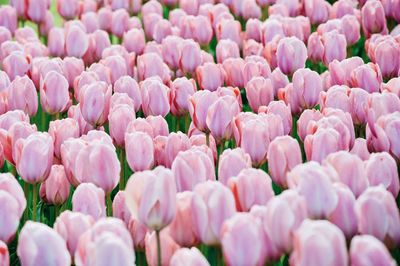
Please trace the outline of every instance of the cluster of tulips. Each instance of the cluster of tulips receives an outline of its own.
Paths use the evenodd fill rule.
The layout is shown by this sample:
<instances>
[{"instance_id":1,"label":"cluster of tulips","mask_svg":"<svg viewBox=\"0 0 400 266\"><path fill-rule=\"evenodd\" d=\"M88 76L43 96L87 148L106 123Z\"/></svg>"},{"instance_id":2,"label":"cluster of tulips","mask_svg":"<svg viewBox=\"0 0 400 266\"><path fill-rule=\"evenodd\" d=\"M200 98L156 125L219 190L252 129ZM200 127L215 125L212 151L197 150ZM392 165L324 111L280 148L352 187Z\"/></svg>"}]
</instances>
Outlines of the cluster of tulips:
<instances>
[{"instance_id":1,"label":"cluster of tulips","mask_svg":"<svg viewBox=\"0 0 400 266\"><path fill-rule=\"evenodd\" d=\"M0 7L0 222L0 265L45 266L158 265L187 266L228 265L237 266L285 265L302 266L343 266L396 265L400 260L399 162L400 158L400 0L340 0L333 3L323 0L49 0L11 0Z\"/></svg>"}]
</instances>

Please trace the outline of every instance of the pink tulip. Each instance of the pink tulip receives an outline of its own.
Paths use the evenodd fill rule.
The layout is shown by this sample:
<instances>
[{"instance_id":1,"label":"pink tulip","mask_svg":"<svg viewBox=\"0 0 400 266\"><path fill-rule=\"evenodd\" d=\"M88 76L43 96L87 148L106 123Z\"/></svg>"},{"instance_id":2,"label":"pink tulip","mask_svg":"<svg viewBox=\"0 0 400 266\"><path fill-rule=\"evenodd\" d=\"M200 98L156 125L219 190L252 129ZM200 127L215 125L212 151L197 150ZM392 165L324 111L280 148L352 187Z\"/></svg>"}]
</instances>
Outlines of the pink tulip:
<instances>
[{"instance_id":1,"label":"pink tulip","mask_svg":"<svg viewBox=\"0 0 400 266\"><path fill-rule=\"evenodd\" d=\"M392 257L390 253L383 243L376 238L372 236L368 235L362 235L360 236L355 236L352 240L350 246L350 258L352 265L357 266L363 266L372 264L374 265L379 264L390 265L392 266L397 264Z\"/></svg>"},{"instance_id":2,"label":"pink tulip","mask_svg":"<svg viewBox=\"0 0 400 266\"><path fill-rule=\"evenodd\" d=\"M247 19L256 18L261 18L261 8L257 4L256 0L246 0L242 2L241 7L241 11L240 11L243 18L247 20Z\"/></svg>"},{"instance_id":3,"label":"pink tulip","mask_svg":"<svg viewBox=\"0 0 400 266\"><path fill-rule=\"evenodd\" d=\"M248 19L246 23L246 28L245 26L246 31L245 32L246 40L254 39L256 42L261 42L261 30L262 24L260 20L256 19Z\"/></svg>"},{"instance_id":4,"label":"pink tulip","mask_svg":"<svg viewBox=\"0 0 400 266\"><path fill-rule=\"evenodd\" d=\"M65 57L63 60L63 73L68 82L70 88L72 88L74 83L75 78L77 77L83 72L85 68L84 66L84 62L80 59L73 57Z\"/></svg>"},{"instance_id":5,"label":"pink tulip","mask_svg":"<svg viewBox=\"0 0 400 266\"><path fill-rule=\"evenodd\" d=\"M191 204L193 197L193 192L185 191L176 195L177 204L177 208L175 217L172 221L168 228L169 228L170 235L178 245L186 247L190 247L198 244L199 240L195 233L194 227L191 208Z\"/></svg>"},{"instance_id":6,"label":"pink tulip","mask_svg":"<svg viewBox=\"0 0 400 266\"><path fill-rule=\"evenodd\" d=\"M185 114L189 112L188 105L188 101L191 96L196 92L197 88L196 83L194 79L189 79L182 77L183 78L178 78L174 80L174 81L170 83L170 93L169 95L170 99L171 113L176 116L180 116Z\"/></svg>"},{"instance_id":7,"label":"pink tulip","mask_svg":"<svg viewBox=\"0 0 400 266\"><path fill-rule=\"evenodd\" d=\"M185 73L194 73L196 69L201 63L201 55L200 51L201 51L199 44L195 42L192 40L185 40L180 44L180 48L179 48L181 52L179 60L179 66L181 70Z\"/></svg>"},{"instance_id":8,"label":"pink tulip","mask_svg":"<svg viewBox=\"0 0 400 266\"><path fill-rule=\"evenodd\" d=\"M42 22L45 18L46 12L49 8L51 3L47 0L43 0L35 1L29 0L27 1L26 2L27 8L26 13L28 18L32 21L38 24L38 23Z\"/></svg>"},{"instance_id":9,"label":"pink tulip","mask_svg":"<svg viewBox=\"0 0 400 266\"><path fill-rule=\"evenodd\" d=\"M389 248L396 245L400 240L400 217L398 208L397 208L395 199L391 193L386 190L383 186L368 187L361 196L356 200L355 209L358 221L358 232L362 234L368 234L373 236L384 242Z\"/></svg>"},{"instance_id":10,"label":"pink tulip","mask_svg":"<svg viewBox=\"0 0 400 266\"><path fill-rule=\"evenodd\" d=\"M317 32L314 32L309 36L307 44L308 52L308 56L311 61L315 63L317 63L322 60L324 56L325 48L322 38Z\"/></svg>"},{"instance_id":11,"label":"pink tulip","mask_svg":"<svg viewBox=\"0 0 400 266\"><path fill-rule=\"evenodd\" d=\"M287 187L287 182L286 177L287 173L291 171L295 166L301 164L302 160L300 147L298 142L293 138L289 136L281 136L283 137L278 137L271 142L268 149L268 153L267 157L269 169L272 179L278 185L283 187Z\"/></svg>"},{"instance_id":12,"label":"pink tulip","mask_svg":"<svg viewBox=\"0 0 400 266\"><path fill-rule=\"evenodd\" d=\"M361 18L362 16L361 22L364 33L367 37L374 33L378 33L387 34L388 30L386 24L386 19L384 9L381 2L372 0L371 1L367 1L361 10Z\"/></svg>"},{"instance_id":13,"label":"pink tulip","mask_svg":"<svg viewBox=\"0 0 400 266\"><path fill-rule=\"evenodd\" d=\"M16 167L18 172L25 182L35 184L44 181L47 177L49 173L53 160L53 150L54 152L53 142L49 134L45 133L41 133L37 132L30 135L25 139L19 139L15 145L15 157Z\"/></svg>"},{"instance_id":14,"label":"pink tulip","mask_svg":"<svg viewBox=\"0 0 400 266\"><path fill-rule=\"evenodd\" d=\"M207 63L203 65L198 67L196 71L196 75L200 88L204 90L214 91L218 89L218 87L219 87L223 86L225 77L225 73L221 65L212 63Z\"/></svg>"},{"instance_id":15,"label":"pink tulip","mask_svg":"<svg viewBox=\"0 0 400 266\"><path fill-rule=\"evenodd\" d=\"M321 129L317 130L314 134L306 136L304 140L304 147L307 159L307 160L311 160L319 162L322 162L323 159L331 153L335 152L340 150L339 146L340 144L340 136L339 132L332 128L328 128L326 129Z\"/></svg>"},{"instance_id":16,"label":"pink tulip","mask_svg":"<svg viewBox=\"0 0 400 266\"><path fill-rule=\"evenodd\" d=\"M242 45L242 37L241 26L238 20L222 19L224 20L219 21L216 26L216 36L218 41L225 39L227 39L231 40L236 43L240 48Z\"/></svg>"},{"instance_id":17,"label":"pink tulip","mask_svg":"<svg viewBox=\"0 0 400 266\"><path fill-rule=\"evenodd\" d=\"M369 63L364 65L360 66L353 70L351 74L352 78L352 83L353 87L359 87L371 93L372 92L378 92L380 87L380 85L382 82L382 75L380 71L380 69L378 65L371 63Z\"/></svg>"},{"instance_id":18,"label":"pink tulip","mask_svg":"<svg viewBox=\"0 0 400 266\"><path fill-rule=\"evenodd\" d=\"M34 265L38 264L43 265L51 265L66 266L71 264L71 258L64 240L58 233L47 225L30 221L27 221L19 234L17 253L22 265Z\"/></svg>"},{"instance_id":19,"label":"pink tulip","mask_svg":"<svg viewBox=\"0 0 400 266\"><path fill-rule=\"evenodd\" d=\"M131 121L135 119L135 114L133 109L129 105L125 104L117 104L112 110L109 114L108 119L109 121L110 135L113 139L116 145L120 147L124 147L125 143L125 133L128 125Z\"/></svg>"},{"instance_id":20,"label":"pink tulip","mask_svg":"<svg viewBox=\"0 0 400 266\"><path fill-rule=\"evenodd\" d=\"M74 212L67 210L62 213L57 218L54 224L54 230L66 241L68 250L72 258L73 258L77 247L80 236L84 234L89 228L93 226L95 220L91 216L83 214L78 212Z\"/></svg>"},{"instance_id":21,"label":"pink tulip","mask_svg":"<svg viewBox=\"0 0 400 266\"><path fill-rule=\"evenodd\" d=\"M165 85L162 82L159 78L155 77L145 79L140 85L142 101L142 109L145 116L152 115L157 115L166 116L170 110L169 100L168 100L170 92L169 88Z\"/></svg>"},{"instance_id":22,"label":"pink tulip","mask_svg":"<svg viewBox=\"0 0 400 266\"><path fill-rule=\"evenodd\" d=\"M321 40L324 46L324 50L323 61L326 66L335 59L341 61L346 58L347 51L346 48L347 45L345 36L336 31L330 31L323 34Z\"/></svg>"},{"instance_id":23,"label":"pink tulip","mask_svg":"<svg viewBox=\"0 0 400 266\"><path fill-rule=\"evenodd\" d=\"M3 216L2 227L0 230L0 240L8 244L13 239L16 234L19 224L19 219L22 217L19 214L20 210L19 209L19 205L16 198L11 194L7 191L3 190L0 190L0 204L1 202L0 212Z\"/></svg>"},{"instance_id":24,"label":"pink tulip","mask_svg":"<svg viewBox=\"0 0 400 266\"><path fill-rule=\"evenodd\" d=\"M124 9L120 9L113 11L111 21L111 31L113 34L119 38L122 38L124 33L128 28L129 18L129 13Z\"/></svg>"},{"instance_id":25,"label":"pink tulip","mask_svg":"<svg viewBox=\"0 0 400 266\"><path fill-rule=\"evenodd\" d=\"M368 179L370 186L377 186L381 184L396 198L399 192L400 188L398 174L396 170L396 161L389 154L385 152L379 153L372 153L368 160L365 161L364 164L366 175Z\"/></svg>"},{"instance_id":26,"label":"pink tulip","mask_svg":"<svg viewBox=\"0 0 400 266\"><path fill-rule=\"evenodd\" d=\"M351 86L352 84L352 72L358 67L363 65L363 60L359 57L350 57L352 58L345 59L340 62L336 60L332 61L329 65L329 71L331 79L332 85L344 85Z\"/></svg>"},{"instance_id":27,"label":"pink tulip","mask_svg":"<svg viewBox=\"0 0 400 266\"><path fill-rule=\"evenodd\" d=\"M76 265L90 265L99 261L103 261L108 260L119 265L128 265L135 262L135 258L132 241L129 232L122 221L118 219L110 217L97 221L94 225L81 235L79 239L75 254L75 261Z\"/></svg>"},{"instance_id":28,"label":"pink tulip","mask_svg":"<svg viewBox=\"0 0 400 266\"><path fill-rule=\"evenodd\" d=\"M145 53L144 55L138 56L137 61L138 76L140 80L144 80L150 77L155 76L159 76L164 83L168 81L170 79L168 66L164 63L162 59L158 54L154 53Z\"/></svg>"},{"instance_id":29,"label":"pink tulip","mask_svg":"<svg viewBox=\"0 0 400 266\"><path fill-rule=\"evenodd\" d=\"M3 173L5 174L0 174L0 190L6 192L8 192L17 202L18 207L17 208L17 216L21 218L23 214L27 204L24 193L16 178L11 174L9 173Z\"/></svg>"},{"instance_id":30,"label":"pink tulip","mask_svg":"<svg viewBox=\"0 0 400 266\"><path fill-rule=\"evenodd\" d=\"M193 122L196 127L197 128L202 131L209 131L209 129L206 123L206 119L208 111L209 106L211 106L217 99L217 95L214 93L207 90L202 90L204 91L199 91L193 94L189 99L189 105L188 105L191 118Z\"/></svg>"},{"instance_id":31,"label":"pink tulip","mask_svg":"<svg viewBox=\"0 0 400 266\"><path fill-rule=\"evenodd\" d=\"M191 247L193 248L182 248L177 250L171 258L170 261L170 265L173 266L184 266L188 264L192 265L203 266L208 266L210 265L206 258L203 255L196 247Z\"/></svg>"},{"instance_id":32,"label":"pink tulip","mask_svg":"<svg viewBox=\"0 0 400 266\"><path fill-rule=\"evenodd\" d=\"M100 62L110 69L111 79L111 83L114 84L119 78L127 75L128 73L126 62L122 56L118 55L113 55L107 57L101 61Z\"/></svg>"},{"instance_id":33,"label":"pink tulip","mask_svg":"<svg viewBox=\"0 0 400 266\"><path fill-rule=\"evenodd\" d=\"M259 56L262 55L263 51L264 48L262 44L251 39L249 40L245 40L243 46L243 57L245 57L245 58L249 56L255 55Z\"/></svg>"},{"instance_id":34,"label":"pink tulip","mask_svg":"<svg viewBox=\"0 0 400 266\"><path fill-rule=\"evenodd\" d=\"M369 51L370 49L372 54L371 58L379 67L382 73L382 77L396 77L400 66L400 62L399 58L400 52L400 46L394 38L383 38L379 41L376 41L372 48L368 49L368 54L370 53ZM371 43L370 46L371 47Z\"/></svg>"},{"instance_id":35,"label":"pink tulip","mask_svg":"<svg viewBox=\"0 0 400 266\"><path fill-rule=\"evenodd\" d=\"M110 144L105 143L105 141L92 141L77 154L74 173L76 178L80 183L91 182L104 190L107 195L117 186L119 180L121 167L114 147Z\"/></svg>"},{"instance_id":36,"label":"pink tulip","mask_svg":"<svg viewBox=\"0 0 400 266\"><path fill-rule=\"evenodd\" d=\"M232 150L231 149L227 149L223 151L219 158L218 171L218 175L219 181L225 185L228 183L229 178L236 176L240 173L242 169L251 168L251 159L249 155L244 152L241 148L237 148Z\"/></svg>"},{"instance_id":37,"label":"pink tulip","mask_svg":"<svg viewBox=\"0 0 400 266\"><path fill-rule=\"evenodd\" d=\"M254 77L249 81L245 87L246 91L247 98L249 102L249 104L253 111L256 112L260 106L264 105L268 105L273 99L274 93L273 85L271 80L261 77Z\"/></svg>"},{"instance_id":38,"label":"pink tulip","mask_svg":"<svg viewBox=\"0 0 400 266\"><path fill-rule=\"evenodd\" d=\"M356 138L353 146L351 150L350 151L351 154L354 154L358 156L363 160L368 160L369 156L370 158L370 153L368 150L366 139L360 138Z\"/></svg>"},{"instance_id":39,"label":"pink tulip","mask_svg":"<svg viewBox=\"0 0 400 266\"><path fill-rule=\"evenodd\" d=\"M240 88L244 87L244 71L245 63L243 59L241 58L228 58L223 62L223 66L225 73L225 78L226 84L227 86L240 87Z\"/></svg>"},{"instance_id":40,"label":"pink tulip","mask_svg":"<svg viewBox=\"0 0 400 266\"><path fill-rule=\"evenodd\" d=\"M216 47L216 54L217 62L221 64L222 63L227 59L230 58L239 58L240 56L240 51L239 46L233 41L228 39L224 39L219 41Z\"/></svg>"},{"instance_id":41,"label":"pink tulip","mask_svg":"<svg viewBox=\"0 0 400 266\"><path fill-rule=\"evenodd\" d=\"M321 263L333 266L333 265L342 266L348 265L348 257L345 238L342 232L338 227L327 221L319 221L305 220L295 233L294 236L294 245L293 252L290 257L290 264L298 266L301 265L321 265Z\"/></svg>"},{"instance_id":42,"label":"pink tulip","mask_svg":"<svg viewBox=\"0 0 400 266\"><path fill-rule=\"evenodd\" d=\"M373 93L368 96L367 103L368 111L367 109L368 117L367 117L369 124L373 125L372 124L372 122L377 122L378 119L382 116L389 114L391 114L400 110L399 106L400 102L399 98L394 94L392 93Z\"/></svg>"},{"instance_id":43,"label":"pink tulip","mask_svg":"<svg viewBox=\"0 0 400 266\"><path fill-rule=\"evenodd\" d=\"M263 265L265 262L264 242L262 237L259 236L263 234L261 222L250 214L246 213L238 213L225 221L221 229L221 240L224 258L228 265Z\"/></svg>"},{"instance_id":44,"label":"pink tulip","mask_svg":"<svg viewBox=\"0 0 400 266\"><path fill-rule=\"evenodd\" d=\"M309 0L304 2L305 15L310 18L311 23L315 24L319 24L324 22L328 20L329 16L330 6L326 1L322 0Z\"/></svg>"},{"instance_id":45,"label":"pink tulip","mask_svg":"<svg viewBox=\"0 0 400 266\"><path fill-rule=\"evenodd\" d=\"M400 95L400 78L391 78L386 84L382 84L381 89L382 92L391 92L397 95Z\"/></svg>"},{"instance_id":46,"label":"pink tulip","mask_svg":"<svg viewBox=\"0 0 400 266\"><path fill-rule=\"evenodd\" d=\"M161 19L156 22L153 29L153 38L157 43L161 43L163 39L170 35L172 35L172 27L171 23L167 20L165 19Z\"/></svg>"},{"instance_id":47,"label":"pink tulip","mask_svg":"<svg viewBox=\"0 0 400 266\"><path fill-rule=\"evenodd\" d=\"M176 197L175 199L176 189L172 171L166 168L159 166L153 170L153 175L150 176L143 188L143 195L138 210L139 221L146 225L149 228L155 230L160 230L171 223L175 215L176 209Z\"/></svg>"},{"instance_id":48,"label":"pink tulip","mask_svg":"<svg viewBox=\"0 0 400 266\"><path fill-rule=\"evenodd\" d=\"M70 185L66 176L64 168L62 165L52 165L49 175L45 182L42 183L40 187L40 195L43 201L49 204L57 205L61 205L67 201L69 195L70 189Z\"/></svg>"},{"instance_id":49,"label":"pink tulip","mask_svg":"<svg viewBox=\"0 0 400 266\"><path fill-rule=\"evenodd\" d=\"M162 57L164 61L171 69L175 70L179 68L179 61L181 53L180 44L182 42L182 38L178 36L170 35L172 36L168 36L162 41L161 45L161 49Z\"/></svg>"},{"instance_id":50,"label":"pink tulip","mask_svg":"<svg viewBox=\"0 0 400 266\"><path fill-rule=\"evenodd\" d=\"M161 259L161 265L169 265L172 257L175 252L180 249L179 245L171 238L168 228L160 232ZM158 263L157 247L156 236L156 232L147 233L145 241L145 252L146 256L147 264L151 266L156 266Z\"/></svg>"},{"instance_id":51,"label":"pink tulip","mask_svg":"<svg viewBox=\"0 0 400 266\"><path fill-rule=\"evenodd\" d=\"M130 30L124 33L122 45L126 48L128 52L134 52L138 55L142 54L145 46L145 38L144 31L141 29L130 29Z\"/></svg>"},{"instance_id":52,"label":"pink tulip","mask_svg":"<svg viewBox=\"0 0 400 266\"><path fill-rule=\"evenodd\" d=\"M99 81L83 87L80 92L79 98L80 102L80 110L84 119L90 124L96 127L102 125L106 122L108 116L109 110L110 99L112 91L111 86L109 86L104 82Z\"/></svg>"},{"instance_id":53,"label":"pink tulip","mask_svg":"<svg viewBox=\"0 0 400 266\"><path fill-rule=\"evenodd\" d=\"M128 76L121 76L114 84L114 92L123 93L127 93L129 97L133 100L134 104L135 111L137 112L141 107L142 102L139 85L138 84L136 80Z\"/></svg>"},{"instance_id":54,"label":"pink tulip","mask_svg":"<svg viewBox=\"0 0 400 266\"><path fill-rule=\"evenodd\" d=\"M270 176L261 170L257 169L250 168L244 169L235 177L231 177L228 181L228 185L235 197L236 205L237 210L246 212L250 210L252 206L257 205L265 205L274 195L272 187L272 182Z\"/></svg>"},{"instance_id":55,"label":"pink tulip","mask_svg":"<svg viewBox=\"0 0 400 266\"><path fill-rule=\"evenodd\" d=\"M106 217L105 194L103 190L90 183L83 183L77 187L73 195L72 200L72 210L75 212L79 212L91 216L94 220L98 220L103 217Z\"/></svg>"},{"instance_id":56,"label":"pink tulip","mask_svg":"<svg viewBox=\"0 0 400 266\"><path fill-rule=\"evenodd\" d=\"M42 108L48 113L52 114L65 112L69 107L72 103L72 99L71 101L68 90L69 86L67 79L62 75L55 71L49 71L41 82L40 91L40 97Z\"/></svg>"},{"instance_id":57,"label":"pink tulip","mask_svg":"<svg viewBox=\"0 0 400 266\"><path fill-rule=\"evenodd\" d=\"M10 261L8 248L6 244L2 241L0 243L0 265L6 266L10 264ZM205 265L207 265L206 263Z\"/></svg>"},{"instance_id":58,"label":"pink tulip","mask_svg":"<svg viewBox=\"0 0 400 266\"><path fill-rule=\"evenodd\" d=\"M11 81L12 81L18 77L22 77L26 74L27 74L30 68L30 57L23 52L21 51L14 51L9 54L10 55L4 56L4 59L2 63L3 67L3 69L8 75Z\"/></svg>"},{"instance_id":59,"label":"pink tulip","mask_svg":"<svg viewBox=\"0 0 400 266\"><path fill-rule=\"evenodd\" d=\"M188 149L190 150L179 152L175 158L172 164L171 168L175 178L176 186L178 192L189 190L193 190L194 187L199 183L201 183L207 180L215 180L215 170L213 160L213 158L211 158L205 153L198 150L192 149Z\"/></svg>"},{"instance_id":60,"label":"pink tulip","mask_svg":"<svg viewBox=\"0 0 400 266\"><path fill-rule=\"evenodd\" d=\"M61 0L57 0L57 10L60 15L65 19L72 19L77 16L79 9L78 11L79 6L79 2L77 0L69 1Z\"/></svg>"},{"instance_id":61,"label":"pink tulip","mask_svg":"<svg viewBox=\"0 0 400 266\"><path fill-rule=\"evenodd\" d=\"M282 72L286 74L290 74L294 73L298 69L305 67L305 62L307 58L307 49L303 42L298 39L294 37L287 37L281 39L278 44L277 49L276 56L277 54L278 65Z\"/></svg>"},{"instance_id":62,"label":"pink tulip","mask_svg":"<svg viewBox=\"0 0 400 266\"><path fill-rule=\"evenodd\" d=\"M129 133L125 134L125 144L127 160L130 167L134 172L139 171L147 170L152 168L154 161L154 146L152 138L148 134L141 132L135 132L133 133ZM141 154L141 156L137 156L137 154Z\"/></svg>"},{"instance_id":63,"label":"pink tulip","mask_svg":"<svg viewBox=\"0 0 400 266\"><path fill-rule=\"evenodd\" d=\"M238 103L236 99L232 96L224 96L217 99L213 104L209 106L207 113L206 123L208 128L209 128L211 133L216 140L223 140L230 139L232 134L232 127L231 122L234 117L240 112L240 108Z\"/></svg>"},{"instance_id":64,"label":"pink tulip","mask_svg":"<svg viewBox=\"0 0 400 266\"><path fill-rule=\"evenodd\" d=\"M74 25L69 28L66 31L65 44L66 54L69 56L80 58L85 54L89 46L89 39L87 34L83 29L79 27Z\"/></svg>"}]
</instances>

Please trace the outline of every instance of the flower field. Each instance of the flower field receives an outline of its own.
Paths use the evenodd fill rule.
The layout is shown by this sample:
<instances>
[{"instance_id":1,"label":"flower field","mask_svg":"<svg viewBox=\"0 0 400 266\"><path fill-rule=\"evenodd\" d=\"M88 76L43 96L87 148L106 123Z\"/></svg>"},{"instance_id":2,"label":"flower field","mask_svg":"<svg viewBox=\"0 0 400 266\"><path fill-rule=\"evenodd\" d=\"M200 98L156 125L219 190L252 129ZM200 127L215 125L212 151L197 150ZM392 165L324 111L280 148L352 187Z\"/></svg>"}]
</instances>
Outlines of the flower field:
<instances>
[{"instance_id":1,"label":"flower field","mask_svg":"<svg viewBox=\"0 0 400 266\"><path fill-rule=\"evenodd\" d=\"M109 0L0 0L0 266L18 265L27 266L165 266L392 266L400 264L400 0Z\"/></svg>"}]
</instances>

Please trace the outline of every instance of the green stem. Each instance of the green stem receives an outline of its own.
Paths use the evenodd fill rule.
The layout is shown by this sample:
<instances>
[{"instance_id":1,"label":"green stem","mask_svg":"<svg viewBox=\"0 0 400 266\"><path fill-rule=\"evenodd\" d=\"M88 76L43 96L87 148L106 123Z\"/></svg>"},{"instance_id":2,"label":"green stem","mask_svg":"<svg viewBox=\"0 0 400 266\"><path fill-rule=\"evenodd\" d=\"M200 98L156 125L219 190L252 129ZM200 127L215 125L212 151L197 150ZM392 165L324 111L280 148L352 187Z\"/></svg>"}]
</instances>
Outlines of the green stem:
<instances>
[{"instance_id":1,"label":"green stem","mask_svg":"<svg viewBox=\"0 0 400 266\"><path fill-rule=\"evenodd\" d=\"M44 110L42 108L41 113L41 121L42 131L46 131L46 114Z\"/></svg>"},{"instance_id":2,"label":"green stem","mask_svg":"<svg viewBox=\"0 0 400 266\"><path fill-rule=\"evenodd\" d=\"M210 146L210 133L206 133L206 144L209 148Z\"/></svg>"},{"instance_id":3,"label":"green stem","mask_svg":"<svg viewBox=\"0 0 400 266\"><path fill-rule=\"evenodd\" d=\"M112 204L111 193L109 193L109 195L108 193L106 197L107 207L107 216L111 217L112 215Z\"/></svg>"},{"instance_id":4,"label":"green stem","mask_svg":"<svg viewBox=\"0 0 400 266\"><path fill-rule=\"evenodd\" d=\"M180 128L180 117L176 117L175 124L175 132L178 132Z\"/></svg>"},{"instance_id":5,"label":"green stem","mask_svg":"<svg viewBox=\"0 0 400 266\"><path fill-rule=\"evenodd\" d=\"M120 158L121 171L119 185L119 190L124 190L125 186L125 166L124 168L125 162L125 152L123 148L121 148L120 151Z\"/></svg>"},{"instance_id":6,"label":"green stem","mask_svg":"<svg viewBox=\"0 0 400 266\"><path fill-rule=\"evenodd\" d=\"M37 221L37 206L38 190L38 184L33 184L32 187L33 187L32 204L32 219L33 221Z\"/></svg>"},{"instance_id":7,"label":"green stem","mask_svg":"<svg viewBox=\"0 0 400 266\"><path fill-rule=\"evenodd\" d=\"M161 247L160 234L160 230L156 230L156 234L157 246L157 265L159 266L163 265L161 263L162 260L161 259Z\"/></svg>"},{"instance_id":8,"label":"green stem","mask_svg":"<svg viewBox=\"0 0 400 266\"><path fill-rule=\"evenodd\" d=\"M24 181L24 185L23 187L25 196L27 201L29 202L29 185L28 183ZM25 210L24 215L24 221L27 221L29 218L29 203Z\"/></svg>"},{"instance_id":9,"label":"green stem","mask_svg":"<svg viewBox=\"0 0 400 266\"><path fill-rule=\"evenodd\" d=\"M56 205L54 206L55 212L55 217L54 221L55 223L55 219L60 215L61 205Z\"/></svg>"},{"instance_id":10,"label":"green stem","mask_svg":"<svg viewBox=\"0 0 400 266\"><path fill-rule=\"evenodd\" d=\"M190 115L188 114L186 114L184 118L185 129L184 127L185 133L189 132L188 131L190 126Z\"/></svg>"}]
</instances>

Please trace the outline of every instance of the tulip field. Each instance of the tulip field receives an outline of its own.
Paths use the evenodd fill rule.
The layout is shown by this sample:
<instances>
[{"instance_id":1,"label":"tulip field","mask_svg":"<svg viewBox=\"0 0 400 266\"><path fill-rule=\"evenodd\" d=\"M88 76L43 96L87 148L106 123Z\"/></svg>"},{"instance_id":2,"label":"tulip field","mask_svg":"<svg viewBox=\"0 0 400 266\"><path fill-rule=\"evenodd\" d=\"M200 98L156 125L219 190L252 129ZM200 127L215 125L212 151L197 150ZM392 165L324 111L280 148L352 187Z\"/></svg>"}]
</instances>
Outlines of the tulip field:
<instances>
[{"instance_id":1,"label":"tulip field","mask_svg":"<svg viewBox=\"0 0 400 266\"><path fill-rule=\"evenodd\" d=\"M19 0L0 0L0 266L132 266L394 266L400 263L400 0Z\"/></svg>"}]
</instances>

